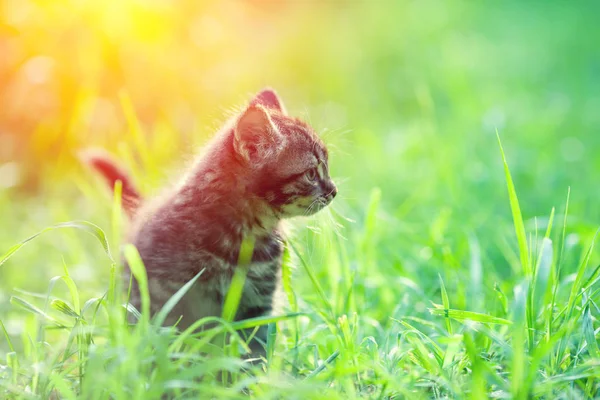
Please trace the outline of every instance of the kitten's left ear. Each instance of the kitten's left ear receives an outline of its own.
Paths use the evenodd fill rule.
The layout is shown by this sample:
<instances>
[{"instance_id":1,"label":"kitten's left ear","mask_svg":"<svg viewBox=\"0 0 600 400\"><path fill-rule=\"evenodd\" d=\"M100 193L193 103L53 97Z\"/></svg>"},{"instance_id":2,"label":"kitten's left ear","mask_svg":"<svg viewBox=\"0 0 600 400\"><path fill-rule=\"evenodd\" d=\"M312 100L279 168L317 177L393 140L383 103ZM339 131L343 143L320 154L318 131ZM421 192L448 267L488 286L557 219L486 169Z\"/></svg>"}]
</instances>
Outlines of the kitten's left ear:
<instances>
[{"instance_id":1,"label":"kitten's left ear","mask_svg":"<svg viewBox=\"0 0 600 400\"><path fill-rule=\"evenodd\" d=\"M242 114L237 121L234 130L234 148L237 154L250 165L261 165L267 160L277 155L284 144L284 138L271 119L267 110L263 105L250 105Z\"/></svg>"},{"instance_id":2,"label":"kitten's left ear","mask_svg":"<svg viewBox=\"0 0 600 400\"><path fill-rule=\"evenodd\" d=\"M274 109L278 111L283 115L287 115L287 111L282 101L273 89L269 88L265 88L255 96L251 102L251 105L261 105L267 108Z\"/></svg>"}]
</instances>

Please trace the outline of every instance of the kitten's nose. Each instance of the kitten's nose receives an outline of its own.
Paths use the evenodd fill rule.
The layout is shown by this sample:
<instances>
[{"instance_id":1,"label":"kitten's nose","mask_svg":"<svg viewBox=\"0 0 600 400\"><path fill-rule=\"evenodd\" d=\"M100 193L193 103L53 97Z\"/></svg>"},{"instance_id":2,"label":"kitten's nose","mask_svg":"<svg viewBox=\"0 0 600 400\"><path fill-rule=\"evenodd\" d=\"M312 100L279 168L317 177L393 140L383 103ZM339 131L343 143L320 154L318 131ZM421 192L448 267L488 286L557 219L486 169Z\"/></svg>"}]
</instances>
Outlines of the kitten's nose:
<instances>
[{"instance_id":1,"label":"kitten's nose","mask_svg":"<svg viewBox=\"0 0 600 400\"><path fill-rule=\"evenodd\" d=\"M338 191L336 185L332 182L330 182L328 186L329 191L328 192L327 197L331 199L332 200L336 196Z\"/></svg>"},{"instance_id":2,"label":"kitten's nose","mask_svg":"<svg viewBox=\"0 0 600 400\"><path fill-rule=\"evenodd\" d=\"M334 184L333 186L333 190L332 188L331 194L332 198L335 198L336 194L337 196L338 190L337 188Z\"/></svg>"}]
</instances>

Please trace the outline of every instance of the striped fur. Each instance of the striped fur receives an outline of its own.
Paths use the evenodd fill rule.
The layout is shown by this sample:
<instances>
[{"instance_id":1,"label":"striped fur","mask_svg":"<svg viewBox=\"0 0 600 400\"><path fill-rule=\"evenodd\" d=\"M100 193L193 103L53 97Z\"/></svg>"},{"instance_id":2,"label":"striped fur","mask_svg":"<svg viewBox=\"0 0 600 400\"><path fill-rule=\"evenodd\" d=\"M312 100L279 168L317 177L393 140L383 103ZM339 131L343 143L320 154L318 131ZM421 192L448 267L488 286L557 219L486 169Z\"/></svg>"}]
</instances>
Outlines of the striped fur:
<instances>
[{"instance_id":1,"label":"striped fur","mask_svg":"<svg viewBox=\"0 0 600 400\"><path fill-rule=\"evenodd\" d=\"M138 249L147 269L152 311L156 312L183 285L204 268L203 274L170 315L166 323L173 323L181 318L179 328L185 328L204 316L221 316L223 302L236 267L242 239L252 236L256 241L237 317L238 320L272 313L274 298L279 286L283 241L280 231L280 221L286 218L314 213L331 202L337 191L329 176L327 149L312 129L306 123L288 116L281 101L272 90L265 90L257 95L240 115L228 123L214 138L205 155L199 158L180 183L160 197L146 202L134 215L129 239ZM139 309L140 303L138 290L135 286L131 302ZM259 332L260 339L265 339L264 330Z\"/></svg>"}]
</instances>

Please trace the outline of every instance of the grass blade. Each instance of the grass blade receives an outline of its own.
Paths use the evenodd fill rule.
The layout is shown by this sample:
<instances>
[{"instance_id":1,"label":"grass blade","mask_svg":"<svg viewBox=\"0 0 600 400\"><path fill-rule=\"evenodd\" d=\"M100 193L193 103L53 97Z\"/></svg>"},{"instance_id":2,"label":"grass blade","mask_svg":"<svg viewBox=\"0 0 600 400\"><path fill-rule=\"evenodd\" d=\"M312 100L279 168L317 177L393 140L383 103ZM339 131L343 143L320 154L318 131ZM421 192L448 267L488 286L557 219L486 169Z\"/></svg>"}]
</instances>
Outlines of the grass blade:
<instances>
[{"instance_id":1,"label":"grass blade","mask_svg":"<svg viewBox=\"0 0 600 400\"><path fill-rule=\"evenodd\" d=\"M532 273L529 261L529 254L526 233L522 216L516 191L501 142L498 131L496 131L497 138L503 163L511 210L512 212L514 226L519 248L519 253L522 270L526 278L527 277L531 277Z\"/></svg>"},{"instance_id":2,"label":"grass blade","mask_svg":"<svg viewBox=\"0 0 600 400\"><path fill-rule=\"evenodd\" d=\"M191 288L202 274L204 273L205 269L203 269L197 274L189 281L184 285L172 296L169 299L155 316L153 319L153 325L161 327L168 315L172 310L179 302L182 298Z\"/></svg>"},{"instance_id":3,"label":"grass blade","mask_svg":"<svg viewBox=\"0 0 600 400\"><path fill-rule=\"evenodd\" d=\"M337 350L329 356L322 364L310 373L307 375L305 379L309 379L317 375L321 372L329 365L340 355L340 352L341 351Z\"/></svg>"},{"instance_id":4,"label":"grass blade","mask_svg":"<svg viewBox=\"0 0 600 400\"><path fill-rule=\"evenodd\" d=\"M298 306L296 297L295 293L293 289L292 280L292 272L293 274L291 258L289 250L289 246L287 244L284 246L284 250L282 258L282 286L285 292L289 302L290 308L293 312L298 312Z\"/></svg>"},{"instance_id":5,"label":"grass blade","mask_svg":"<svg viewBox=\"0 0 600 400\"><path fill-rule=\"evenodd\" d=\"M237 321L232 322L230 325L232 329L239 330L253 328L259 326L270 324L304 315L307 315L304 313L288 313L288 314L268 316L264 316Z\"/></svg>"},{"instance_id":6,"label":"grass blade","mask_svg":"<svg viewBox=\"0 0 600 400\"><path fill-rule=\"evenodd\" d=\"M113 260L107 240L103 230L96 225L87 221L71 221L69 222L61 223L44 229L17 244L13 246L5 253L0 258L0 266L4 264L9 259L26 244L44 233L57 229L68 228L74 228L82 230L96 237L102 246L105 252L111 260Z\"/></svg>"},{"instance_id":7,"label":"grass blade","mask_svg":"<svg viewBox=\"0 0 600 400\"><path fill-rule=\"evenodd\" d=\"M482 323L491 324L511 325L513 323L509 320L480 313L467 311L452 309L447 309L440 305L434 304L434 308L429 308L430 314L437 316L442 316L446 318L450 318L459 321L465 321L465 320Z\"/></svg>"},{"instance_id":8,"label":"grass blade","mask_svg":"<svg viewBox=\"0 0 600 400\"><path fill-rule=\"evenodd\" d=\"M442 303L445 311L446 310L450 310L450 306L448 297L447 293L441 274L438 274L441 289ZM446 327L449 334L449 335L453 335L451 321L449 316L447 315L450 313L446 313L445 317Z\"/></svg>"},{"instance_id":9,"label":"grass blade","mask_svg":"<svg viewBox=\"0 0 600 400\"><path fill-rule=\"evenodd\" d=\"M59 327L64 328L64 325L63 325L57 321L52 317L37 307L23 299L15 296L10 297L10 303L18 306L24 309L29 312L40 316L49 321L53 323Z\"/></svg>"},{"instance_id":10,"label":"grass blade","mask_svg":"<svg viewBox=\"0 0 600 400\"><path fill-rule=\"evenodd\" d=\"M593 318L590 311L590 302L587 302L583 312L582 323L582 327L586 342L587 342L588 351L593 358L600 361L600 351L598 346L598 342L595 336L595 331L593 325Z\"/></svg>"},{"instance_id":11,"label":"grass blade","mask_svg":"<svg viewBox=\"0 0 600 400\"><path fill-rule=\"evenodd\" d=\"M146 270L140 255L136 247L130 243L124 246L124 256L127 261L130 270L134 277L138 283L139 291L141 299L141 314L140 323L141 329L145 329L149 320L150 310L150 298L148 286L148 280Z\"/></svg>"},{"instance_id":12,"label":"grass blade","mask_svg":"<svg viewBox=\"0 0 600 400\"><path fill-rule=\"evenodd\" d=\"M68 316L74 318L79 319L80 315L74 311L74 309L65 302L59 299L55 299L50 302L51 307Z\"/></svg>"},{"instance_id":13,"label":"grass blade","mask_svg":"<svg viewBox=\"0 0 600 400\"><path fill-rule=\"evenodd\" d=\"M537 315L536 310L541 310L542 308L544 298L548 290L548 283L551 271L553 260L553 252L552 241L546 236L542 241L538 264L535 274L533 287L532 304L533 316Z\"/></svg>"},{"instance_id":14,"label":"grass blade","mask_svg":"<svg viewBox=\"0 0 600 400\"><path fill-rule=\"evenodd\" d=\"M5 338L7 342L9 348L11 352L15 352L15 350L12 342L4 324L1 319L0 322L0 327L2 330Z\"/></svg>"},{"instance_id":15,"label":"grass blade","mask_svg":"<svg viewBox=\"0 0 600 400\"><path fill-rule=\"evenodd\" d=\"M513 353L512 357L511 390L513 399L526 399L528 390L524 383L528 382L527 378L526 357L525 347L527 323L526 324L527 312L527 297L528 299L527 289L529 286L525 281L515 288L515 298L513 306L513 319L514 325L512 328L512 341Z\"/></svg>"},{"instance_id":16,"label":"grass blade","mask_svg":"<svg viewBox=\"0 0 600 400\"><path fill-rule=\"evenodd\" d=\"M522 271L526 279L530 282L534 279L530 261L527 238L521 211L516 191L508 165L505 154L503 149L498 131L496 130L497 139L501 154L503 163L511 210L513 218L513 222L519 249L519 255ZM532 349L534 338L534 324L533 311L531 307L531 300L528 300L526 309L527 333L529 348ZM532 295L531 291L528 291L529 295Z\"/></svg>"},{"instance_id":17,"label":"grass blade","mask_svg":"<svg viewBox=\"0 0 600 400\"><path fill-rule=\"evenodd\" d=\"M289 243L292 249L301 262L314 287L317 292L323 303L326 307L330 317L333 317L333 308L328 298L322 288L318 280L312 270L306 262L298 250L291 241Z\"/></svg>"},{"instance_id":18,"label":"grass blade","mask_svg":"<svg viewBox=\"0 0 600 400\"><path fill-rule=\"evenodd\" d=\"M553 326L552 322L554 319L554 310L556 302L556 298L559 287L560 277L562 265L562 261L564 257L565 242L566 236L567 218L569 209L570 195L570 186L567 192L561 236L560 247L560 252L557 257L556 270L553 270L552 279L552 291L549 310L546 325L546 342L550 342L553 332Z\"/></svg>"},{"instance_id":19,"label":"grass blade","mask_svg":"<svg viewBox=\"0 0 600 400\"><path fill-rule=\"evenodd\" d=\"M255 240L253 236L248 236L242 242L240 248L237 267L232 278L224 304L222 314L222 318L227 321L234 321L242 295L246 279L249 264L250 264L254 250Z\"/></svg>"}]
</instances>

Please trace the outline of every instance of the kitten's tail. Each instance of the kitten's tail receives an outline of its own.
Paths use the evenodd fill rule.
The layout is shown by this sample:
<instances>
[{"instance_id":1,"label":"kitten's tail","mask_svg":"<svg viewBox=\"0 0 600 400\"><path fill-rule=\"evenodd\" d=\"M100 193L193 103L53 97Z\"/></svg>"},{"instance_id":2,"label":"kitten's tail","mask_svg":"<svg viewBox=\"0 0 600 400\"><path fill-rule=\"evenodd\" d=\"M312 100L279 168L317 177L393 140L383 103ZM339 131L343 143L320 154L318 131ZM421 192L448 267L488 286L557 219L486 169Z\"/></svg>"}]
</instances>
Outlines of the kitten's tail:
<instances>
[{"instance_id":1,"label":"kitten's tail","mask_svg":"<svg viewBox=\"0 0 600 400\"><path fill-rule=\"evenodd\" d=\"M78 152L79 159L87 166L95 170L105 179L111 190L113 190L116 182L121 180L122 188L122 208L129 217L133 217L141 202L142 198L129 175L109 153L103 150L97 149L87 149Z\"/></svg>"}]
</instances>

